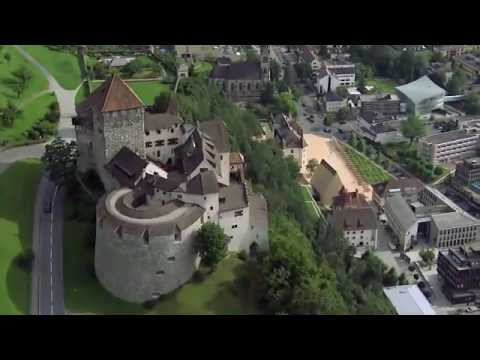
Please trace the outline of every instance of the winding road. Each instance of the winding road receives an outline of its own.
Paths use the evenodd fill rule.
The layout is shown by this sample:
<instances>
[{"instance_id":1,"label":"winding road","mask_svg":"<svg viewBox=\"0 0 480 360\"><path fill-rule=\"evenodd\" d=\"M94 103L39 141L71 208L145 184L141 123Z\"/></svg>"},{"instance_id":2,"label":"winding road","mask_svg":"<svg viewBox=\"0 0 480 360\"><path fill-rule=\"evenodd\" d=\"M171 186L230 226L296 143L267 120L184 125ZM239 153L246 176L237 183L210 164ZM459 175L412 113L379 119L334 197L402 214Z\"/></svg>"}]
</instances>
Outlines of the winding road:
<instances>
[{"instance_id":1,"label":"winding road","mask_svg":"<svg viewBox=\"0 0 480 360\"><path fill-rule=\"evenodd\" d=\"M65 194L63 189L50 181L45 173L41 179L37 192L34 213L33 242L34 260L32 274L32 290L31 315L65 315L64 300L63 267L63 210ZM75 140L75 134L71 119L76 115L75 106L75 96L81 85L76 90L66 90L61 86L47 69L30 55L22 46L14 45L17 50L27 59L35 65L47 78L49 85L49 91L55 92L60 110L60 119L58 127L58 136L67 141ZM46 143L8 149L0 152L0 174L8 168L14 162L29 158L41 158L45 150ZM44 212L44 205L47 201L51 203L51 212Z\"/></svg>"}]
</instances>

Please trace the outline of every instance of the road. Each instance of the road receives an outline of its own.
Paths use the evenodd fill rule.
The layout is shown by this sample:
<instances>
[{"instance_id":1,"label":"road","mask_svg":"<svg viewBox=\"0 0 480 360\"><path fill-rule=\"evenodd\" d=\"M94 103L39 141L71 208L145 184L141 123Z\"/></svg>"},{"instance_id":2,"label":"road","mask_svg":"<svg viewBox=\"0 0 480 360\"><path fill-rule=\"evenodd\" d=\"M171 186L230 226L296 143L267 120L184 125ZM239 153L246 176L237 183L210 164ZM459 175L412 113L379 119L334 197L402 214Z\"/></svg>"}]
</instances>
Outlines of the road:
<instances>
[{"instance_id":1,"label":"road","mask_svg":"<svg viewBox=\"0 0 480 360\"><path fill-rule=\"evenodd\" d=\"M34 219L33 248L35 256L35 260L33 266L31 314L42 315L61 315L65 313L64 305L63 268L63 220L64 190L49 180L47 176L43 176L39 185L35 206ZM51 212L44 212L44 205L47 201L51 201Z\"/></svg>"},{"instance_id":2,"label":"road","mask_svg":"<svg viewBox=\"0 0 480 360\"><path fill-rule=\"evenodd\" d=\"M34 226L32 238L33 242L34 258L32 277L32 290L31 313L35 315L51 315L64 314L63 257L63 228L64 190L51 183L44 174L38 188L34 214ZM49 91L53 91L56 95L60 111L60 118L57 135L68 142L76 139L71 119L76 115L75 108L75 96L81 85L75 90L65 90L48 71L19 45L15 45L19 52L37 67L48 79ZM10 149L0 152L0 173L5 170L8 166L16 161L28 158L41 158L44 152L46 144L39 144ZM44 204L49 198L52 204L52 213L44 213Z\"/></svg>"}]
</instances>

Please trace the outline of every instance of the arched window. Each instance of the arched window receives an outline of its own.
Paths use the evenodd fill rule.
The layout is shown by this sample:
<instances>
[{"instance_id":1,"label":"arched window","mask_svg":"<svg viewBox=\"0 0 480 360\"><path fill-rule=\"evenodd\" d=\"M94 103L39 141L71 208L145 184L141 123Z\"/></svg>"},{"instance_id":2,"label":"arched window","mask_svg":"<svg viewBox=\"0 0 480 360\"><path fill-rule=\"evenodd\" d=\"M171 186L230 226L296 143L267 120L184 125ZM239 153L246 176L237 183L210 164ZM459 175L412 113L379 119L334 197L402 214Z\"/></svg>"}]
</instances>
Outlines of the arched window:
<instances>
[{"instance_id":1,"label":"arched window","mask_svg":"<svg viewBox=\"0 0 480 360\"><path fill-rule=\"evenodd\" d=\"M230 90L233 91L235 90L235 83L232 82L231 85L230 89L231 88Z\"/></svg>"},{"instance_id":2,"label":"arched window","mask_svg":"<svg viewBox=\"0 0 480 360\"><path fill-rule=\"evenodd\" d=\"M247 90L250 91L251 89L251 84L249 81L247 84Z\"/></svg>"}]
</instances>

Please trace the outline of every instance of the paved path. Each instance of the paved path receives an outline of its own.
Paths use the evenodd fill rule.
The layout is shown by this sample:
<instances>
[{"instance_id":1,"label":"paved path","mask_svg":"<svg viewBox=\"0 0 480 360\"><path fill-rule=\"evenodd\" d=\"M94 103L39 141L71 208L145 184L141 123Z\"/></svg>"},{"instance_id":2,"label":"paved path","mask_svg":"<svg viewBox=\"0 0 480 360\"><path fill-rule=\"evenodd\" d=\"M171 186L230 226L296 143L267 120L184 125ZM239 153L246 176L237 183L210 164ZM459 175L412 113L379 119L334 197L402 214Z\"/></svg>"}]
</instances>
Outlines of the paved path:
<instances>
[{"instance_id":1,"label":"paved path","mask_svg":"<svg viewBox=\"0 0 480 360\"><path fill-rule=\"evenodd\" d=\"M47 79L49 83L49 90L54 92L58 100L60 111L60 120L58 130L58 135L67 140L75 140L75 135L73 126L71 122L71 118L76 115L75 106L75 96L81 85L75 90L67 90L63 88L43 65L41 64L19 45L14 45L19 52L39 69Z\"/></svg>"}]
</instances>

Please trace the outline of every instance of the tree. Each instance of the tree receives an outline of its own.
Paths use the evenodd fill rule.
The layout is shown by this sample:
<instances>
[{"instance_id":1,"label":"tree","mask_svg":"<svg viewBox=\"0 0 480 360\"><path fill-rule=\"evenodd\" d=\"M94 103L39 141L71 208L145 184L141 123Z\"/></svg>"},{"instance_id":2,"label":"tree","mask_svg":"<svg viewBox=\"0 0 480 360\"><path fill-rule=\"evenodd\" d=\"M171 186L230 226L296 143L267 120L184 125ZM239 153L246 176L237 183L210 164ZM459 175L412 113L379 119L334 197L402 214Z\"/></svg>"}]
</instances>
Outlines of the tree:
<instances>
[{"instance_id":1,"label":"tree","mask_svg":"<svg viewBox=\"0 0 480 360\"><path fill-rule=\"evenodd\" d=\"M458 95L462 93L467 81L467 77L466 76L462 70L455 70L451 78L447 84L446 89L450 95Z\"/></svg>"},{"instance_id":2,"label":"tree","mask_svg":"<svg viewBox=\"0 0 480 360\"><path fill-rule=\"evenodd\" d=\"M365 139L362 137L361 137L359 142L358 143L357 149L358 151L363 153L365 150L366 146Z\"/></svg>"},{"instance_id":3,"label":"tree","mask_svg":"<svg viewBox=\"0 0 480 360\"><path fill-rule=\"evenodd\" d=\"M199 254L200 257L203 264L213 269L215 269L217 265L227 254L228 238L220 226L211 222L206 222L201 228L197 236L194 246L194 251Z\"/></svg>"},{"instance_id":4,"label":"tree","mask_svg":"<svg viewBox=\"0 0 480 360\"><path fill-rule=\"evenodd\" d=\"M465 110L467 114L471 115L475 115L480 114L480 96L474 92L470 92L465 99Z\"/></svg>"},{"instance_id":5,"label":"tree","mask_svg":"<svg viewBox=\"0 0 480 360\"><path fill-rule=\"evenodd\" d=\"M299 79L303 81L307 79L311 78L313 72L310 64L306 63L298 63L294 65L294 67L295 71Z\"/></svg>"},{"instance_id":6,"label":"tree","mask_svg":"<svg viewBox=\"0 0 480 360\"><path fill-rule=\"evenodd\" d=\"M434 83L443 88L446 86L446 75L444 71L438 70L440 71L436 71L429 75L429 77Z\"/></svg>"},{"instance_id":7,"label":"tree","mask_svg":"<svg viewBox=\"0 0 480 360\"><path fill-rule=\"evenodd\" d=\"M415 55L413 51L409 50L407 51L403 51L399 57L396 60L397 73L399 77L405 79L408 83L414 79L415 67Z\"/></svg>"},{"instance_id":8,"label":"tree","mask_svg":"<svg viewBox=\"0 0 480 360\"><path fill-rule=\"evenodd\" d=\"M447 61L447 59L441 52L435 51L432 54L431 59L430 57L431 62L439 62L443 63Z\"/></svg>"},{"instance_id":9,"label":"tree","mask_svg":"<svg viewBox=\"0 0 480 360\"><path fill-rule=\"evenodd\" d=\"M130 62L121 69L121 72L127 77L131 77L142 70L142 66L140 62L138 60L134 60Z\"/></svg>"},{"instance_id":10,"label":"tree","mask_svg":"<svg viewBox=\"0 0 480 360\"><path fill-rule=\"evenodd\" d=\"M434 174L438 176L442 174L443 172L443 171L442 167L438 166L437 165L434 169Z\"/></svg>"},{"instance_id":11,"label":"tree","mask_svg":"<svg viewBox=\"0 0 480 360\"><path fill-rule=\"evenodd\" d=\"M401 123L401 131L404 137L409 138L411 143L416 140L425 135L426 131L425 128L425 124L420 117L414 114L410 114L407 119Z\"/></svg>"},{"instance_id":12,"label":"tree","mask_svg":"<svg viewBox=\"0 0 480 360\"><path fill-rule=\"evenodd\" d=\"M338 86L336 90L336 93L343 99L347 98L349 94L348 89L344 86Z\"/></svg>"},{"instance_id":13,"label":"tree","mask_svg":"<svg viewBox=\"0 0 480 360\"><path fill-rule=\"evenodd\" d=\"M298 111L296 103L294 99L294 97L291 91L287 92L284 92L280 93L277 97L278 107L281 112L290 114L295 117L298 115Z\"/></svg>"},{"instance_id":14,"label":"tree","mask_svg":"<svg viewBox=\"0 0 480 360\"><path fill-rule=\"evenodd\" d=\"M256 50L252 49L247 49L246 53L246 57L247 61L258 62L260 62L260 58L259 55Z\"/></svg>"},{"instance_id":15,"label":"tree","mask_svg":"<svg viewBox=\"0 0 480 360\"><path fill-rule=\"evenodd\" d=\"M260 95L260 102L264 105L273 104L275 100L274 89L274 85L270 82L268 82L264 87Z\"/></svg>"},{"instance_id":16,"label":"tree","mask_svg":"<svg viewBox=\"0 0 480 360\"><path fill-rule=\"evenodd\" d=\"M7 105L5 108L1 108L0 111L0 121L3 127L12 127L16 119L18 118L22 115L23 111L18 108L13 102L9 101L8 101Z\"/></svg>"},{"instance_id":17,"label":"tree","mask_svg":"<svg viewBox=\"0 0 480 360\"><path fill-rule=\"evenodd\" d=\"M397 284L398 280L398 279L395 268L391 267L385 274L384 272L383 281L383 285L386 286L393 286Z\"/></svg>"},{"instance_id":18,"label":"tree","mask_svg":"<svg viewBox=\"0 0 480 360\"><path fill-rule=\"evenodd\" d=\"M153 108L154 112L162 113L166 111L168 107L170 100L170 96L171 98L170 92L163 92L159 94L161 95L156 96L154 101Z\"/></svg>"},{"instance_id":19,"label":"tree","mask_svg":"<svg viewBox=\"0 0 480 360\"><path fill-rule=\"evenodd\" d=\"M306 166L306 167L310 174L312 176L315 171L315 170L319 165L319 163L317 159L315 158L313 158L309 160Z\"/></svg>"},{"instance_id":20,"label":"tree","mask_svg":"<svg viewBox=\"0 0 480 360\"><path fill-rule=\"evenodd\" d=\"M349 109L345 107L343 107L338 110L335 115L335 120L339 122L347 121L351 120L351 113Z\"/></svg>"},{"instance_id":21,"label":"tree","mask_svg":"<svg viewBox=\"0 0 480 360\"><path fill-rule=\"evenodd\" d=\"M12 73L16 80L16 85L17 95L20 96L24 91L26 87L28 82L33 78L33 75L29 69L23 66L18 69Z\"/></svg>"},{"instance_id":22,"label":"tree","mask_svg":"<svg viewBox=\"0 0 480 360\"><path fill-rule=\"evenodd\" d=\"M10 53L5 53L4 58L7 62L8 63L10 62L11 58L11 57Z\"/></svg>"},{"instance_id":23,"label":"tree","mask_svg":"<svg viewBox=\"0 0 480 360\"><path fill-rule=\"evenodd\" d=\"M422 249L419 253L419 255L422 259L429 267L431 270L431 266L432 266L435 259L435 254L433 250L429 249L425 250L426 249Z\"/></svg>"},{"instance_id":24,"label":"tree","mask_svg":"<svg viewBox=\"0 0 480 360\"><path fill-rule=\"evenodd\" d=\"M60 138L56 138L51 143L46 145L44 154L42 157L42 162L49 173L49 177L54 181L70 181L74 176L76 168L76 163L78 155L78 149L76 144L74 141L68 142Z\"/></svg>"},{"instance_id":25,"label":"tree","mask_svg":"<svg viewBox=\"0 0 480 360\"><path fill-rule=\"evenodd\" d=\"M357 148L358 144L358 138L356 134L357 133L353 133L348 142L350 146L354 147L352 148Z\"/></svg>"},{"instance_id":26,"label":"tree","mask_svg":"<svg viewBox=\"0 0 480 360\"><path fill-rule=\"evenodd\" d=\"M271 60L270 63L270 68L271 80L275 82L280 80L281 68L279 64L276 60Z\"/></svg>"},{"instance_id":27,"label":"tree","mask_svg":"<svg viewBox=\"0 0 480 360\"><path fill-rule=\"evenodd\" d=\"M93 67L93 72L95 79L105 79L109 74L109 67L104 63L100 61L96 63L95 63Z\"/></svg>"},{"instance_id":28,"label":"tree","mask_svg":"<svg viewBox=\"0 0 480 360\"><path fill-rule=\"evenodd\" d=\"M319 48L318 54L324 59L329 59L330 55L328 51L327 45L320 45Z\"/></svg>"},{"instance_id":29,"label":"tree","mask_svg":"<svg viewBox=\"0 0 480 360\"><path fill-rule=\"evenodd\" d=\"M398 280L398 284L401 285L408 285L408 281L406 277L405 273L403 273L399 276Z\"/></svg>"}]
</instances>

